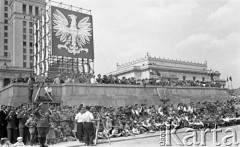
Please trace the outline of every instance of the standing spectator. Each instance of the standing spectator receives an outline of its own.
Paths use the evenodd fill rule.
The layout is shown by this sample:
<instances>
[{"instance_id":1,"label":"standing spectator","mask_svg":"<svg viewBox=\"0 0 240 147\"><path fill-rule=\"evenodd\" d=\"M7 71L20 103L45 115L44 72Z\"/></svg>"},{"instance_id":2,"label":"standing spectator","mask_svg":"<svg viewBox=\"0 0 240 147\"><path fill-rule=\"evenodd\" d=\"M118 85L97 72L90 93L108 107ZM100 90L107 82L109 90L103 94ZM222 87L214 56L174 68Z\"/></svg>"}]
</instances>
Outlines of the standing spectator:
<instances>
[{"instance_id":1,"label":"standing spectator","mask_svg":"<svg viewBox=\"0 0 240 147\"><path fill-rule=\"evenodd\" d=\"M84 133L85 145L93 145L94 135L94 128L93 124L94 125L92 121L97 120L95 119L94 119L93 115L90 111L90 107L89 106L85 106L87 107L83 110L85 112L82 114L83 124L83 129Z\"/></svg>"},{"instance_id":2,"label":"standing spectator","mask_svg":"<svg viewBox=\"0 0 240 147\"><path fill-rule=\"evenodd\" d=\"M34 79L32 76L33 75L30 75L27 83L28 83L28 98L29 102L32 102L32 98L34 87L35 80Z\"/></svg>"},{"instance_id":3,"label":"standing spectator","mask_svg":"<svg viewBox=\"0 0 240 147\"><path fill-rule=\"evenodd\" d=\"M4 105L1 106L0 115L0 139L6 137L7 137L7 130L6 129L7 125L6 116L7 118L6 106Z\"/></svg>"},{"instance_id":4,"label":"standing spectator","mask_svg":"<svg viewBox=\"0 0 240 147\"><path fill-rule=\"evenodd\" d=\"M29 113L25 104L22 104L22 110L18 113L17 117L19 120L19 128L18 126L19 130L19 136L24 138L23 139L24 144L26 144L26 143L28 139L28 135L29 133L28 129L25 125L25 124L27 121L29 117Z\"/></svg>"},{"instance_id":5,"label":"standing spectator","mask_svg":"<svg viewBox=\"0 0 240 147\"><path fill-rule=\"evenodd\" d=\"M48 133L50 125L50 118L48 109L46 107L42 102L38 107L33 113L36 117L37 119L37 126L39 141L39 143L41 147L45 147L46 140L46 136Z\"/></svg>"},{"instance_id":6,"label":"standing spectator","mask_svg":"<svg viewBox=\"0 0 240 147\"><path fill-rule=\"evenodd\" d=\"M30 137L30 145L32 146L34 142L36 131L36 122L35 118L33 114L31 114L30 117L25 124L25 127L26 125L29 129Z\"/></svg>"},{"instance_id":7,"label":"standing spectator","mask_svg":"<svg viewBox=\"0 0 240 147\"><path fill-rule=\"evenodd\" d=\"M76 115L75 120L77 124L77 137L79 141L79 142L83 142L83 134L84 136L83 127L83 117L82 119L83 112L83 108L81 107L80 106L78 114Z\"/></svg>"},{"instance_id":8,"label":"standing spectator","mask_svg":"<svg viewBox=\"0 0 240 147\"><path fill-rule=\"evenodd\" d=\"M8 137L11 143L12 143L16 142L17 138L17 126L18 128L17 123L17 115L14 109L12 107L12 110L11 110L6 118L7 122L7 131Z\"/></svg>"}]
</instances>

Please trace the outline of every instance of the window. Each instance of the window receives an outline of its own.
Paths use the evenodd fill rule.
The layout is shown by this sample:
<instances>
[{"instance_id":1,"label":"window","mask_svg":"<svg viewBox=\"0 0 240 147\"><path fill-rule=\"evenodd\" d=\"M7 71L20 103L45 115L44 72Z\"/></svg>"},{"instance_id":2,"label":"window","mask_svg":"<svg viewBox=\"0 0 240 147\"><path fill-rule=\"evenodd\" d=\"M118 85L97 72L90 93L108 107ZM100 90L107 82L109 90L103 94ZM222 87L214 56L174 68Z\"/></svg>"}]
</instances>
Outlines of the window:
<instances>
[{"instance_id":1,"label":"window","mask_svg":"<svg viewBox=\"0 0 240 147\"><path fill-rule=\"evenodd\" d=\"M4 26L4 30L8 30L8 26Z\"/></svg>"},{"instance_id":2,"label":"window","mask_svg":"<svg viewBox=\"0 0 240 147\"><path fill-rule=\"evenodd\" d=\"M33 49L30 49L30 54L34 53L33 52Z\"/></svg>"},{"instance_id":3,"label":"window","mask_svg":"<svg viewBox=\"0 0 240 147\"><path fill-rule=\"evenodd\" d=\"M32 12L33 6L29 5L29 14L32 15Z\"/></svg>"},{"instance_id":4,"label":"window","mask_svg":"<svg viewBox=\"0 0 240 147\"><path fill-rule=\"evenodd\" d=\"M31 61L30 63L30 67L32 68L33 67L33 63Z\"/></svg>"},{"instance_id":5,"label":"window","mask_svg":"<svg viewBox=\"0 0 240 147\"><path fill-rule=\"evenodd\" d=\"M8 33L6 31L4 34L4 37L8 37Z\"/></svg>"},{"instance_id":6,"label":"window","mask_svg":"<svg viewBox=\"0 0 240 147\"><path fill-rule=\"evenodd\" d=\"M29 33L32 34L33 34L33 29L29 29Z\"/></svg>"},{"instance_id":7,"label":"window","mask_svg":"<svg viewBox=\"0 0 240 147\"><path fill-rule=\"evenodd\" d=\"M5 18L4 23L8 24L8 20L6 19Z\"/></svg>"},{"instance_id":8,"label":"window","mask_svg":"<svg viewBox=\"0 0 240 147\"><path fill-rule=\"evenodd\" d=\"M4 48L4 50L8 50L8 46L5 45Z\"/></svg>"},{"instance_id":9,"label":"window","mask_svg":"<svg viewBox=\"0 0 240 147\"><path fill-rule=\"evenodd\" d=\"M197 80L196 79L196 77L193 77L193 81Z\"/></svg>"},{"instance_id":10,"label":"window","mask_svg":"<svg viewBox=\"0 0 240 147\"><path fill-rule=\"evenodd\" d=\"M4 43L8 43L8 40L6 39L4 39Z\"/></svg>"},{"instance_id":11,"label":"window","mask_svg":"<svg viewBox=\"0 0 240 147\"><path fill-rule=\"evenodd\" d=\"M202 77L202 81L205 81L205 77Z\"/></svg>"},{"instance_id":12,"label":"window","mask_svg":"<svg viewBox=\"0 0 240 147\"><path fill-rule=\"evenodd\" d=\"M27 22L25 21L23 21L23 26L26 27Z\"/></svg>"},{"instance_id":13,"label":"window","mask_svg":"<svg viewBox=\"0 0 240 147\"><path fill-rule=\"evenodd\" d=\"M23 28L23 33L26 33L26 28Z\"/></svg>"},{"instance_id":14,"label":"window","mask_svg":"<svg viewBox=\"0 0 240 147\"><path fill-rule=\"evenodd\" d=\"M4 57L8 57L8 52L4 52Z\"/></svg>"},{"instance_id":15,"label":"window","mask_svg":"<svg viewBox=\"0 0 240 147\"><path fill-rule=\"evenodd\" d=\"M8 13L4 13L4 17L7 18L8 18Z\"/></svg>"},{"instance_id":16,"label":"window","mask_svg":"<svg viewBox=\"0 0 240 147\"><path fill-rule=\"evenodd\" d=\"M37 7L35 7L35 14L36 16L39 15L39 8Z\"/></svg>"},{"instance_id":17,"label":"window","mask_svg":"<svg viewBox=\"0 0 240 147\"><path fill-rule=\"evenodd\" d=\"M23 53L26 53L26 48L23 48Z\"/></svg>"},{"instance_id":18,"label":"window","mask_svg":"<svg viewBox=\"0 0 240 147\"><path fill-rule=\"evenodd\" d=\"M26 4L23 4L22 6L22 10L25 15L26 13Z\"/></svg>"},{"instance_id":19,"label":"window","mask_svg":"<svg viewBox=\"0 0 240 147\"><path fill-rule=\"evenodd\" d=\"M30 35L30 40L33 41L33 37L34 36Z\"/></svg>"},{"instance_id":20,"label":"window","mask_svg":"<svg viewBox=\"0 0 240 147\"><path fill-rule=\"evenodd\" d=\"M30 47L33 47L33 43L31 41L29 44Z\"/></svg>"},{"instance_id":21,"label":"window","mask_svg":"<svg viewBox=\"0 0 240 147\"><path fill-rule=\"evenodd\" d=\"M5 5L8 5L8 0L5 0Z\"/></svg>"},{"instance_id":22,"label":"window","mask_svg":"<svg viewBox=\"0 0 240 147\"><path fill-rule=\"evenodd\" d=\"M26 55L23 55L23 60L26 60Z\"/></svg>"},{"instance_id":23,"label":"window","mask_svg":"<svg viewBox=\"0 0 240 147\"><path fill-rule=\"evenodd\" d=\"M4 10L5 12L8 11L8 7L4 7Z\"/></svg>"},{"instance_id":24,"label":"window","mask_svg":"<svg viewBox=\"0 0 240 147\"><path fill-rule=\"evenodd\" d=\"M25 39L27 39L26 35L23 35L23 39L27 40Z\"/></svg>"},{"instance_id":25,"label":"window","mask_svg":"<svg viewBox=\"0 0 240 147\"><path fill-rule=\"evenodd\" d=\"M26 62L23 62L23 67L26 67Z\"/></svg>"},{"instance_id":26,"label":"window","mask_svg":"<svg viewBox=\"0 0 240 147\"><path fill-rule=\"evenodd\" d=\"M29 27L33 27L33 22L29 22Z\"/></svg>"},{"instance_id":27,"label":"window","mask_svg":"<svg viewBox=\"0 0 240 147\"><path fill-rule=\"evenodd\" d=\"M23 46L26 47L26 42L23 42Z\"/></svg>"},{"instance_id":28,"label":"window","mask_svg":"<svg viewBox=\"0 0 240 147\"><path fill-rule=\"evenodd\" d=\"M187 80L186 79L186 76L183 76L183 81Z\"/></svg>"},{"instance_id":29,"label":"window","mask_svg":"<svg viewBox=\"0 0 240 147\"><path fill-rule=\"evenodd\" d=\"M33 60L33 56L30 56L30 60Z\"/></svg>"}]
</instances>

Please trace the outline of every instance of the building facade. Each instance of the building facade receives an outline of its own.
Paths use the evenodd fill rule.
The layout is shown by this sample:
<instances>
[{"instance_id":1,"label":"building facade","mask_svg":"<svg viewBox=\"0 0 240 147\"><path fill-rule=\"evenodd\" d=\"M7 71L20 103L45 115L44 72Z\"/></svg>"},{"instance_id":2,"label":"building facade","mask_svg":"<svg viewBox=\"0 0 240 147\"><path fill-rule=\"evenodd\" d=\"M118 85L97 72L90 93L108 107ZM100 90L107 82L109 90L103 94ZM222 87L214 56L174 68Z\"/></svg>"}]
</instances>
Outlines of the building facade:
<instances>
[{"instance_id":1,"label":"building facade","mask_svg":"<svg viewBox=\"0 0 240 147\"><path fill-rule=\"evenodd\" d=\"M197 63L184 61L165 59L160 58L152 57L148 55L143 58L136 60L135 61L122 64L117 64L117 70L107 74L111 74L120 78L124 77L129 78L134 77L135 79L156 78L164 80L179 80L186 81L184 80L199 81L211 81L211 77L209 75L210 70L208 70L207 64L206 60L204 63ZM220 79L220 72L216 71L215 70L214 80L217 81L224 81Z\"/></svg>"},{"instance_id":2,"label":"building facade","mask_svg":"<svg viewBox=\"0 0 240 147\"><path fill-rule=\"evenodd\" d=\"M33 34L33 23L34 17L38 16L41 9L44 9L46 3L45 0L1 0L0 3L0 90L5 83L6 85L5 81L8 81L15 77L17 70L18 73L29 74L33 65L33 43L34 39Z\"/></svg>"}]
</instances>

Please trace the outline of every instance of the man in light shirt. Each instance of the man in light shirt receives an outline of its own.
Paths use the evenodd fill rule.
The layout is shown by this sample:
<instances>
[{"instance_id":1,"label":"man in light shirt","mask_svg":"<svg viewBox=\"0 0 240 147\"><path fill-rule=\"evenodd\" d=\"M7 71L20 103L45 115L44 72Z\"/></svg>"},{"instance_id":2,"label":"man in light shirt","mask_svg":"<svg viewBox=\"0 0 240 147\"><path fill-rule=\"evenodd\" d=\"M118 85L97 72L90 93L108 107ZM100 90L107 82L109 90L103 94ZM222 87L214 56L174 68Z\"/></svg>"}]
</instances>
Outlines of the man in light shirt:
<instances>
[{"instance_id":1,"label":"man in light shirt","mask_svg":"<svg viewBox=\"0 0 240 147\"><path fill-rule=\"evenodd\" d=\"M45 96L53 101L52 96L52 87L50 86L50 82L49 84L48 82L47 87L44 88L45 92Z\"/></svg>"},{"instance_id":2,"label":"man in light shirt","mask_svg":"<svg viewBox=\"0 0 240 147\"><path fill-rule=\"evenodd\" d=\"M94 128L93 124L94 125L92 121L96 121L99 119L94 119L93 115L90 111L90 107L88 106L87 105L84 111L83 109L84 113L82 114L83 128L85 141L85 145L95 145L93 144L94 136Z\"/></svg>"},{"instance_id":3,"label":"man in light shirt","mask_svg":"<svg viewBox=\"0 0 240 147\"><path fill-rule=\"evenodd\" d=\"M91 84L96 84L97 82L95 78L95 74L94 76L93 74L90 80Z\"/></svg>"},{"instance_id":4,"label":"man in light shirt","mask_svg":"<svg viewBox=\"0 0 240 147\"><path fill-rule=\"evenodd\" d=\"M82 115L84 110L83 107L80 107L78 112L76 116L75 115L75 120L77 124L77 137L82 144L83 141L83 134L84 136L83 127L83 119Z\"/></svg>"}]
</instances>

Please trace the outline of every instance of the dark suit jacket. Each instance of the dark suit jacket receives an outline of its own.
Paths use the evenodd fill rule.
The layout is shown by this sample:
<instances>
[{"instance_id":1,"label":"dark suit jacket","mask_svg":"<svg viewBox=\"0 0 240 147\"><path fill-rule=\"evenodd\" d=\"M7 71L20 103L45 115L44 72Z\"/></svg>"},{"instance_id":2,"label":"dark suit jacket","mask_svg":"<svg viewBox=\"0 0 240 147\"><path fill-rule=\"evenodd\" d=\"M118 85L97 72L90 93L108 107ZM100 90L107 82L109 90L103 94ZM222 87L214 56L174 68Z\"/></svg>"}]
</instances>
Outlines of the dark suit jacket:
<instances>
[{"instance_id":1,"label":"dark suit jacket","mask_svg":"<svg viewBox=\"0 0 240 147\"><path fill-rule=\"evenodd\" d=\"M7 126L7 122L6 119L7 115L6 112L5 112L2 110L0 110L0 127L6 127Z\"/></svg>"},{"instance_id":2,"label":"dark suit jacket","mask_svg":"<svg viewBox=\"0 0 240 147\"><path fill-rule=\"evenodd\" d=\"M9 114L6 118L7 122L7 128L10 129L15 129L19 126L16 125L18 124L17 122L18 120L17 119L17 115L18 114L14 113L10 115Z\"/></svg>"}]
</instances>

